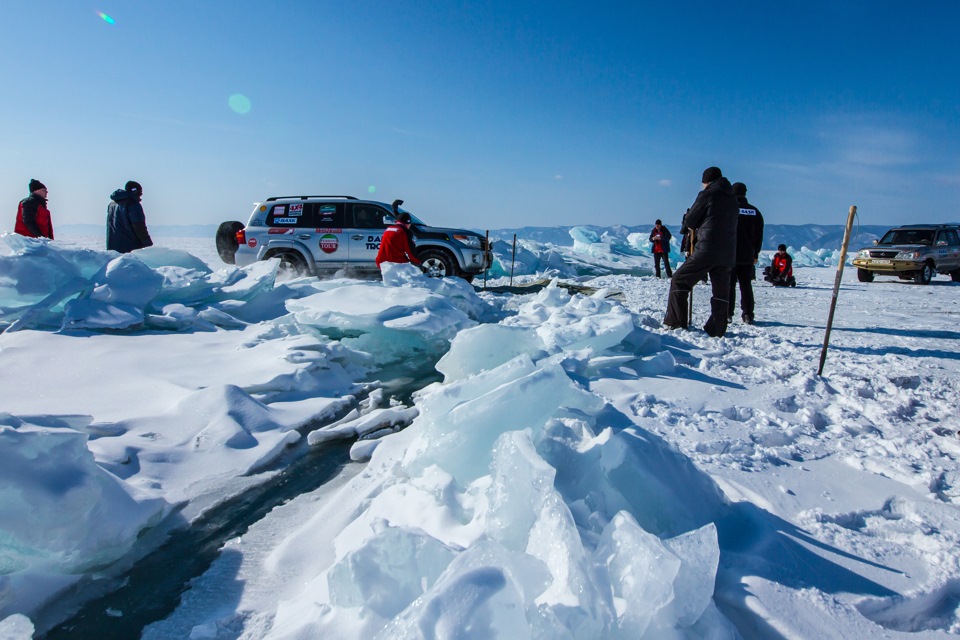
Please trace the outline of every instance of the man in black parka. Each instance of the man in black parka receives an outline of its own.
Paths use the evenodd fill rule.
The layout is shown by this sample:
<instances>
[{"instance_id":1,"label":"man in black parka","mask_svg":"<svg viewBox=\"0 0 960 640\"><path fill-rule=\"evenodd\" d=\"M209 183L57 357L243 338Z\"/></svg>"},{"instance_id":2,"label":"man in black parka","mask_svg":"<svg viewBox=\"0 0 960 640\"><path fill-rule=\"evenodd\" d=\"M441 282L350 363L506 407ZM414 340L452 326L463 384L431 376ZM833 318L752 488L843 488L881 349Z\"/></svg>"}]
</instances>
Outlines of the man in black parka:
<instances>
[{"instance_id":1,"label":"man in black parka","mask_svg":"<svg viewBox=\"0 0 960 640\"><path fill-rule=\"evenodd\" d=\"M746 196L747 188L745 184L738 182L732 185L733 192L737 198L739 207L736 248L736 262L730 283L728 320L732 320L736 299L736 291L738 282L740 287L742 319L744 323L753 324L755 304L752 283L755 278L755 269L762 246L763 234L763 217L759 210L748 202Z\"/></svg>"},{"instance_id":2,"label":"man in black parka","mask_svg":"<svg viewBox=\"0 0 960 640\"><path fill-rule=\"evenodd\" d=\"M111 194L112 202L108 205L106 229L106 250L114 250L123 253L154 245L147 229L143 208L140 202L142 195L142 188L140 184L134 181L128 181L123 189L118 189Z\"/></svg>"},{"instance_id":3,"label":"man in black parka","mask_svg":"<svg viewBox=\"0 0 960 640\"><path fill-rule=\"evenodd\" d=\"M731 185L718 167L709 167L702 175L702 189L685 217L685 225L696 232L696 239L692 255L675 271L672 279L667 309L663 323L668 328L687 328L689 295L693 286L708 274L712 288L711 313L703 328L711 337L723 337L727 326L730 276L735 263L737 226L739 207Z\"/></svg>"}]
</instances>

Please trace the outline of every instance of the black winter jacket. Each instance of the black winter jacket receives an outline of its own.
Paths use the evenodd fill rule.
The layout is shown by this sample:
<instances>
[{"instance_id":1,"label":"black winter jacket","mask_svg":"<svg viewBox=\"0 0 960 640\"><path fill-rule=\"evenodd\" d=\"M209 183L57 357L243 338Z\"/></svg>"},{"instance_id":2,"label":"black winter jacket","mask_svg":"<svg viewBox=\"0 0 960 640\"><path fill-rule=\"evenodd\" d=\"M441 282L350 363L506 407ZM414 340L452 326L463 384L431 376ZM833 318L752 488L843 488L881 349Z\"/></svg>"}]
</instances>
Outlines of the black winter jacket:
<instances>
[{"instance_id":1,"label":"black winter jacket","mask_svg":"<svg viewBox=\"0 0 960 640\"><path fill-rule=\"evenodd\" d=\"M736 264L740 265L749 264L754 264L758 258L762 247L764 222L761 212L747 201L746 196L738 196L739 211L736 250Z\"/></svg>"},{"instance_id":2,"label":"black winter jacket","mask_svg":"<svg viewBox=\"0 0 960 640\"><path fill-rule=\"evenodd\" d=\"M106 230L106 240L107 250L113 250L123 253L154 245L147 229L144 212L137 195L132 194L122 189L117 189L111 196L112 203L108 204Z\"/></svg>"},{"instance_id":3,"label":"black winter jacket","mask_svg":"<svg viewBox=\"0 0 960 640\"><path fill-rule=\"evenodd\" d=\"M739 214L739 205L730 183L726 178L722 177L710 184L700 192L684 218L684 225L696 231L694 254L717 265L734 267L736 259L737 225Z\"/></svg>"}]
</instances>

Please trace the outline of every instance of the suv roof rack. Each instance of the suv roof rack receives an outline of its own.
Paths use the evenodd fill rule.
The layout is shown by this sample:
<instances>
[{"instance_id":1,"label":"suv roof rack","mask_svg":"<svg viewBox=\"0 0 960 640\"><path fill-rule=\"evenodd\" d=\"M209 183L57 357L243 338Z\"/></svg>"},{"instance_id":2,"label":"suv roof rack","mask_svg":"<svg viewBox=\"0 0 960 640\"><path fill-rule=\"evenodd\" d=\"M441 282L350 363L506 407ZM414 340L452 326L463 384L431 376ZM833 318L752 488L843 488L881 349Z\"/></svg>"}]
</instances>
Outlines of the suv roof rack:
<instances>
[{"instance_id":1,"label":"suv roof rack","mask_svg":"<svg viewBox=\"0 0 960 640\"><path fill-rule=\"evenodd\" d=\"M275 201L281 199L299 199L303 200L311 198L338 198L352 200L357 200L357 198L353 196L343 195L295 195L293 196L280 196L267 198L266 201Z\"/></svg>"}]
</instances>

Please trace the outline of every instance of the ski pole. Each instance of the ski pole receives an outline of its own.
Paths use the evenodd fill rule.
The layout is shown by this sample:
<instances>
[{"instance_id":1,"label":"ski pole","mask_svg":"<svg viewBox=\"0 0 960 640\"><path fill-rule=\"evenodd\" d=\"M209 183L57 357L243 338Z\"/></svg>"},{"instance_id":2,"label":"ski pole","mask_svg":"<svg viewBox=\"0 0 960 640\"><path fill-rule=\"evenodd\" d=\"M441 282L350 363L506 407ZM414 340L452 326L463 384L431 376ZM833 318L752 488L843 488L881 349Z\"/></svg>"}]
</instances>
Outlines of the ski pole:
<instances>
[{"instance_id":1,"label":"ski pole","mask_svg":"<svg viewBox=\"0 0 960 640\"><path fill-rule=\"evenodd\" d=\"M840 257L834 284L832 298L826 328L823 346L821 351L817 375L821 376L824 367L835 310L849 243L852 226L857 210L857 206L851 206L849 212L842 244Z\"/></svg>"}]
</instances>

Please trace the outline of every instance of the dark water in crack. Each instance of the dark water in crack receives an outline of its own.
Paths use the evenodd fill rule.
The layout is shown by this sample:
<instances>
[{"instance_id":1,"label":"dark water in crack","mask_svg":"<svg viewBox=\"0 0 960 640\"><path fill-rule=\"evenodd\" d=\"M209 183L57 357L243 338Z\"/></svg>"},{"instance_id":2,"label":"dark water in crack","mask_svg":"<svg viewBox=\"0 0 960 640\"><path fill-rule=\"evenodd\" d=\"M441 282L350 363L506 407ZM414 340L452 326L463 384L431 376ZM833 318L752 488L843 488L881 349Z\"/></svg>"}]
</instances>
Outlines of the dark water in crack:
<instances>
[{"instance_id":1,"label":"dark water in crack","mask_svg":"<svg viewBox=\"0 0 960 640\"><path fill-rule=\"evenodd\" d=\"M207 511L185 528L172 529L164 543L138 561L124 575L107 580L105 585L96 585L88 580L75 588L63 598L78 601L75 613L57 613L55 603L46 614L63 621L46 630L42 613L35 622L39 633L36 637L45 640L115 640L138 639L147 625L167 617L176 609L191 580L203 574L219 556L219 551L225 542L242 535L274 508L320 487L335 477L350 462L349 451L353 441L334 441L312 450L289 453L295 458L274 477ZM412 372L409 363L400 371L391 372L399 375L383 385L386 394L406 405L412 405L411 394L439 378L431 362L423 362ZM84 592L98 591L102 594L89 600L83 597ZM306 438L302 438L300 447L306 447Z\"/></svg>"},{"instance_id":2,"label":"dark water in crack","mask_svg":"<svg viewBox=\"0 0 960 640\"><path fill-rule=\"evenodd\" d=\"M299 495L315 490L334 477L344 465L350 463L349 450L352 442L333 443L299 457L274 478L206 512L187 529L174 530L164 544L138 562L123 577L119 588L85 604L77 614L39 637L49 640L74 639L139 639L145 626L166 617L174 611L190 580L204 573L218 556L223 543L245 533L249 526L262 518L272 509Z\"/></svg>"}]
</instances>

